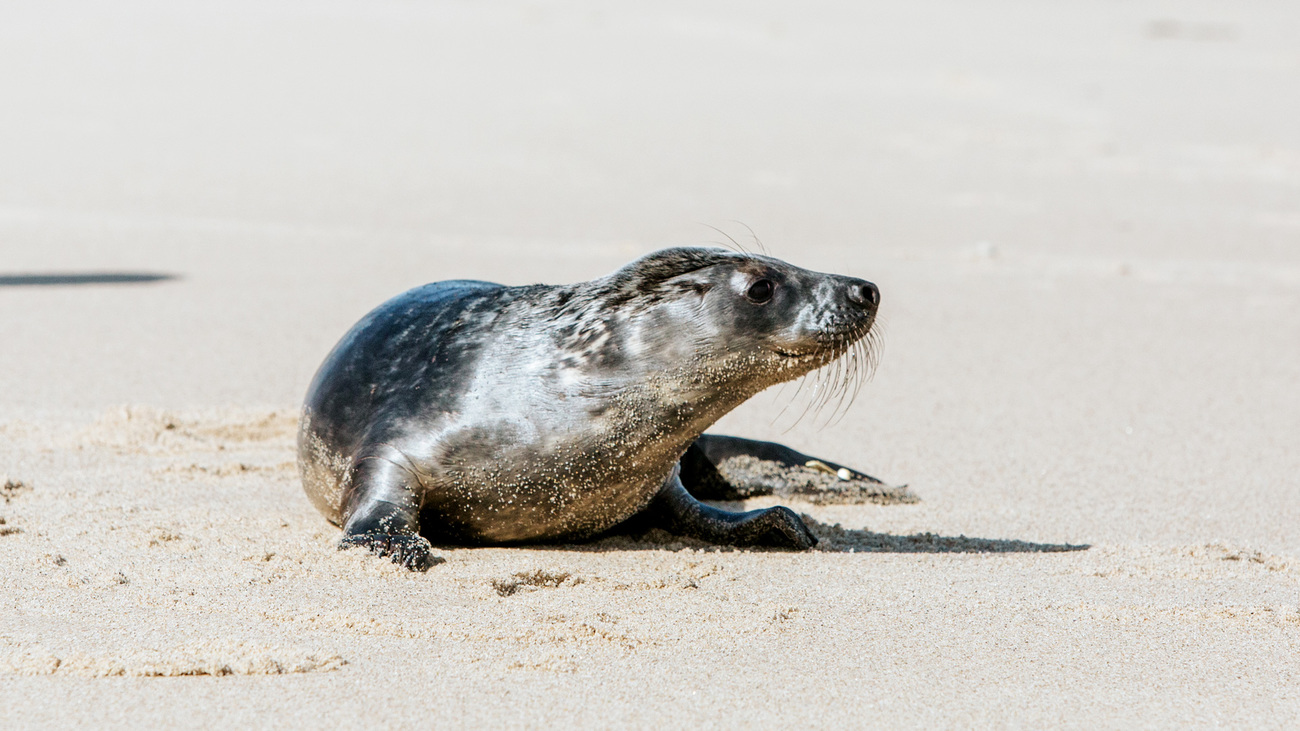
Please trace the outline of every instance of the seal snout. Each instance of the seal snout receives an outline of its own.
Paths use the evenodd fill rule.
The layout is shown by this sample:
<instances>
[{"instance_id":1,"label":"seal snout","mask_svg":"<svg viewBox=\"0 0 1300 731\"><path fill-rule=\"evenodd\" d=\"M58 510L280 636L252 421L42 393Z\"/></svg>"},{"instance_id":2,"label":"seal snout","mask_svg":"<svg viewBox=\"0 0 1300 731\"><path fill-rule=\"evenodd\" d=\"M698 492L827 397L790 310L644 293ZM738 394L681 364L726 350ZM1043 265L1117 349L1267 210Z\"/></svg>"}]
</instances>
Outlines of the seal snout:
<instances>
[{"instance_id":1,"label":"seal snout","mask_svg":"<svg viewBox=\"0 0 1300 731\"><path fill-rule=\"evenodd\" d=\"M879 307L880 297L879 290L875 284L864 280L850 279L847 284L847 298L857 306L874 310Z\"/></svg>"}]
</instances>

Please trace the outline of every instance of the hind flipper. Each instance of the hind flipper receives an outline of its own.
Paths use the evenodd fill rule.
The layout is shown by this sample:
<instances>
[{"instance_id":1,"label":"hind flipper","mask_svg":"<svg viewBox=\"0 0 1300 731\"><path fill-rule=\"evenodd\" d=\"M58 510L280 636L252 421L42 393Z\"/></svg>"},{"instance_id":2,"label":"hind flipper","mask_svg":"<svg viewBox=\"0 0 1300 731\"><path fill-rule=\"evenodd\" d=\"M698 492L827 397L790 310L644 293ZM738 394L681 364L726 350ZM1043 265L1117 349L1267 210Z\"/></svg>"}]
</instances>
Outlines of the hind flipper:
<instances>
[{"instance_id":1,"label":"hind flipper","mask_svg":"<svg viewBox=\"0 0 1300 731\"><path fill-rule=\"evenodd\" d=\"M776 462L787 467L806 467L836 473L843 479L863 480L871 483L884 484L881 480L849 467L824 459L811 456L777 443L721 435L703 434L691 446L715 467L724 461L735 457L744 456L766 461Z\"/></svg>"},{"instance_id":2,"label":"hind flipper","mask_svg":"<svg viewBox=\"0 0 1300 731\"><path fill-rule=\"evenodd\" d=\"M808 500L820 504L859 504L868 502L884 504L917 502L917 498L903 486L890 486L874 477L837 463L813 457L776 443L708 434L700 436L681 457L681 481L688 492L700 500L733 501L772 495Z\"/></svg>"}]
</instances>

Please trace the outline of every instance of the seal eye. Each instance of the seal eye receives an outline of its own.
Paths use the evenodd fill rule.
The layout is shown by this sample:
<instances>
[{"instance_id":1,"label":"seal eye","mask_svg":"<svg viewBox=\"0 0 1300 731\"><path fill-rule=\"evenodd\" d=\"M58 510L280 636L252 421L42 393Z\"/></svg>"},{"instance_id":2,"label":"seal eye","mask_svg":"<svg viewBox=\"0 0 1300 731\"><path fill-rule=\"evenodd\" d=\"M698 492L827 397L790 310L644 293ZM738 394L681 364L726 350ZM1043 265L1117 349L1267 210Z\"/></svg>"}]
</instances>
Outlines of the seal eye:
<instances>
[{"instance_id":1,"label":"seal eye","mask_svg":"<svg viewBox=\"0 0 1300 731\"><path fill-rule=\"evenodd\" d=\"M746 293L746 298L750 301L756 304L762 304L768 302L773 296L775 285L771 280L765 279L761 279L751 284Z\"/></svg>"}]
</instances>

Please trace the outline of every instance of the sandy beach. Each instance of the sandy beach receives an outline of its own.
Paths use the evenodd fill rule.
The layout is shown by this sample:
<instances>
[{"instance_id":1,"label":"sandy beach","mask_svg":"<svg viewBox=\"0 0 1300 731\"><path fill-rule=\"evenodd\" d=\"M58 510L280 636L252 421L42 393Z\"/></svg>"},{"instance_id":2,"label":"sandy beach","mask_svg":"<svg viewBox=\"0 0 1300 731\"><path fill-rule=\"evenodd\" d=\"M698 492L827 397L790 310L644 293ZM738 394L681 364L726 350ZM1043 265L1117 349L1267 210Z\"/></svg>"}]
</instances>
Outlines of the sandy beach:
<instances>
[{"instance_id":1,"label":"sandy beach","mask_svg":"<svg viewBox=\"0 0 1300 731\"><path fill-rule=\"evenodd\" d=\"M11 3L0 11L0 727L508 727L1297 728L1300 719L1300 7L1282 2L551 3L363 2ZM806 268L867 278L881 287L884 346L875 377L837 419L791 387L764 392L724 418L713 431L781 442L905 486L919 503L842 505L785 499L822 540L808 553L717 548L661 536L531 548L439 548L446 562L421 575L334 545L340 535L307 502L294 464L297 411L316 366L345 330L379 302L421 283L458 277L516 284L591 280L659 247L726 243L725 235Z\"/></svg>"}]
</instances>

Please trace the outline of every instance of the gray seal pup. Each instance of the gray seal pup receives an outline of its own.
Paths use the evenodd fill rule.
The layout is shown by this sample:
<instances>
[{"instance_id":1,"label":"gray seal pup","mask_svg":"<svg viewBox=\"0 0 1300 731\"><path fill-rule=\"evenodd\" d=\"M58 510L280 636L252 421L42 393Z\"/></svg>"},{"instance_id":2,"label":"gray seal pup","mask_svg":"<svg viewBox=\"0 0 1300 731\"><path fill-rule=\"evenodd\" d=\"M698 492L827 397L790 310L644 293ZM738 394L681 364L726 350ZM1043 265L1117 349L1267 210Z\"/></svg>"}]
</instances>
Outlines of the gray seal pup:
<instances>
[{"instance_id":1,"label":"gray seal pup","mask_svg":"<svg viewBox=\"0 0 1300 731\"><path fill-rule=\"evenodd\" d=\"M726 498L701 478L722 458L740 453L801 466L812 458L776 444L702 434L722 416L767 387L800 377L849 353L872 328L880 301L877 286L861 279L807 271L771 257L707 248L672 248L652 253L603 278L571 285L506 286L478 281L444 281L417 287L382 304L354 326L327 356L310 385L299 424L298 463L306 494L327 519L344 529L339 548L362 547L417 571L438 563L430 544L501 545L588 539L630 522L717 544L807 549L817 542L802 520L785 506L735 513L701 503L698 497Z\"/></svg>"}]
</instances>

